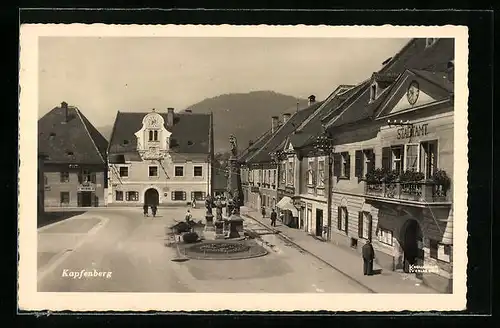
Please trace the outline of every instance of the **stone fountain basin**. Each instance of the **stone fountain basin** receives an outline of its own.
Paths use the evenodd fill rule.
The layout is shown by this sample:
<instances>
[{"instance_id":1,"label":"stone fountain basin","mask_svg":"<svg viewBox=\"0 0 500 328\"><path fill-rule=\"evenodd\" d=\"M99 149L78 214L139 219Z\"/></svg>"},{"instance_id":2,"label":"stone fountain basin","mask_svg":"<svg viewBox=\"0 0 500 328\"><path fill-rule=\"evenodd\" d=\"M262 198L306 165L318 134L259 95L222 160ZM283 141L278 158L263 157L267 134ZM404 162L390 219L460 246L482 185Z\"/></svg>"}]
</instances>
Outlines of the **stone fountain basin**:
<instances>
[{"instance_id":1,"label":"stone fountain basin","mask_svg":"<svg viewBox=\"0 0 500 328\"><path fill-rule=\"evenodd\" d=\"M240 260L253 258L263 256L268 254L268 251L263 247L253 240L204 240L196 243L179 245L180 247L180 252L186 257L190 259L201 260Z\"/></svg>"}]
</instances>

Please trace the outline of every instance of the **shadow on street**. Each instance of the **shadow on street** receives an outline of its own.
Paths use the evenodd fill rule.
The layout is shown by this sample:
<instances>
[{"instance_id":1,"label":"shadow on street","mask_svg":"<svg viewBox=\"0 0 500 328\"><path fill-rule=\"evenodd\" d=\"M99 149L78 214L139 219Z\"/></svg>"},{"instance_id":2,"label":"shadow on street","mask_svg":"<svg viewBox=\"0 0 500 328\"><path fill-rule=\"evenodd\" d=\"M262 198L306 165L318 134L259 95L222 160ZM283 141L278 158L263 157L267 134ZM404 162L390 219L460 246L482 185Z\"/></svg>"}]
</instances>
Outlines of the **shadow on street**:
<instances>
[{"instance_id":1,"label":"shadow on street","mask_svg":"<svg viewBox=\"0 0 500 328\"><path fill-rule=\"evenodd\" d=\"M78 215L84 214L87 211L58 211L56 212L46 212L43 214L39 214L38 217L37 224L37 228L40 228L53 223L65 220Z\"/></svg>"}]
</instances>

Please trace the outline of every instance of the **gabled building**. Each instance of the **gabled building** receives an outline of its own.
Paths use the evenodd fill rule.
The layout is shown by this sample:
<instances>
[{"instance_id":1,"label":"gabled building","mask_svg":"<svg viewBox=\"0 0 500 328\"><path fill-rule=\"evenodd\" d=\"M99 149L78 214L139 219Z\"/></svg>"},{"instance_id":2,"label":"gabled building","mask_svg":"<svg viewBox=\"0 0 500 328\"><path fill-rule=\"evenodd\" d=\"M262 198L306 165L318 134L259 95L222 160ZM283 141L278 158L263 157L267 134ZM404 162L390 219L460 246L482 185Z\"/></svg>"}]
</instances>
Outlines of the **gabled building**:
<instances>
[{"instance_id":1,"label":"gabled building","mask_svg":"<svg viewBox=\"0 0 500 328\"><path fill-rule=\"evenodd\" d=\"M149 113L139 112L118 112L115 121L108 150L108 164L109 186L107 198L108 205L135 206L146 204L163 206L168 205L184 205L194 199L201 201L212 194L213 176L212 164L214 159L213 134L213 114L199 114L188 111L180 113L175 113L172 107L165 112L153 110Z\"/></svg>"},{"instance_id":2,"label":"gabled building","mask_svg":"<svg viewBox=\"0 0 500 328\"><path fill-rule=\"evenodd\" d=\"M259 149L247 157L246 161L251 167L253 172L256 172L259 177L258 192L256 189L257 197L257 204L253 204L257 208L264 207L267 213L276 208L279 200L278 195L279 184L278 179L280 172L277 159L273 155L277 147L291 134L301 125L301 123L314 113L321 106L322 102L316 102L315 96L311 95L309 98L309 102L307 107L297 111L292 115L285 113L281 122L277 116L272 118L272 135ZM290 216L287 220L293 226L297 226L299 222L292 222L293 217L298 218L297 210L292 206L294 204L284 203L280 206L281 210L286 210L286 214Z\"/></svg>"},{"instance_id":3,"label":"gabled building","mask_svg":"<svg viewBox=\"0 0 500 328\"><path fill-rule=\"evenodd\" d=\"M453 75L454 41L450 39L413 39L380 70L363 83L358 94L323 118L323 126L334 144L331 213L332 222L330 228L332 241L359 250L366 240L372 240L378 263L387 269L411 273L411 265L423 265L436 268L435 272L415 275L429 285L441 291L450 291L452 280L452 254L453 126Z\"/></svg>"},{"instance_id":4,"label":"gabled building","mask_svg":"<svg viewBox=\"0 0 500 328\"><path fill-rule=\"evenodd\" d=\"M78 207L101 206L105 205L105 190L107 186L107 175L105 153L108 143L77 107L69 106L66 102L62 102L61 106L54 108L38 120L38 152L44 154L43 168L44 202L45 207Z\"/></svg>"}]
</instances>

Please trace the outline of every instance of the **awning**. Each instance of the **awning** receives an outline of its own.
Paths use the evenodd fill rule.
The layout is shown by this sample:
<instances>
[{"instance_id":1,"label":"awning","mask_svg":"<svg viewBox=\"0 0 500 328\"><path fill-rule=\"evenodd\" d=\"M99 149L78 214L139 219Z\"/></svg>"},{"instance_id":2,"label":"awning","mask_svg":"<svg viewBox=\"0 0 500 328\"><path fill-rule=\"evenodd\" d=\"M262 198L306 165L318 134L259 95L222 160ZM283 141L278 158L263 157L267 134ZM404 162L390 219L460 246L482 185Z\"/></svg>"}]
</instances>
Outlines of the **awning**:
<instances>
[{"instance_id":1,"label":"awning","mask_svg":"<svg viewBox=\"0 0 500 328\"><path fill-rule=\"evenodd\" d=\"M293 216L296 217L298 217L298 212L297 208L293 205L293 201L290 197L286 196L284 196L276 205L276 207L282 210L287 210L291 211Z\"/></svg>"}]
</instances>

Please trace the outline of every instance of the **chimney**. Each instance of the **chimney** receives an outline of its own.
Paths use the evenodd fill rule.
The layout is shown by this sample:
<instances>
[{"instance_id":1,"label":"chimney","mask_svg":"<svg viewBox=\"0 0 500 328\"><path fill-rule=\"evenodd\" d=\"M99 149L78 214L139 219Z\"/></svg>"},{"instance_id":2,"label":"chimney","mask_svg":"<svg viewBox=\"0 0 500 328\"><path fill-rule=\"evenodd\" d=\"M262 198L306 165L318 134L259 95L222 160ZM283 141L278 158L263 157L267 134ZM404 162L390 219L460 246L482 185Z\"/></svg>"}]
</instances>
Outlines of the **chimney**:
<instances>
[{"instance_id":1,"label":"chimney","mask_svg":"<svg viewBox=\"0 0 500 328\"><path fill-rule=\"evenodd\" d=\"M64 100L61 104L61 108L63 109L65 117L64 120L64 122L68 122L69 120L68 105Z\"/></svg>"},{"instance_id":2,"label":"chimney","mask_svg":"<svg viewBox=\"0 0 500 328\"><path fill-rule=\"evenodd\" d=\"M174 108L168 108L167 111L167 121L166 123L167 127L171 127L173 126L174 118Z\"/></svg>"},{"instance_id":3,"label":"chimney","mask_svg":"<svg viewBox=\"0 0 500 328\"><path fill-rule=\"evenodd\" d=\"M285 124L290 118L291 114L289 113L283 113L283 124Z\"/></svg>"},{"instance_id":4,"label":"chimney","mask_svg":"<svg viewBox=\"0 0 500 328\"><path fill-rule=\"evenodd\" d=\"M311 95L308 97L309 103L308 102L309 106L313 105L316 101L316 97L313 95Z\"/></svg>"},{"instance_id":5,"label":"chimney","mask_svg":"<svg viewBox=\"0 0 500 328\"><path fill-rule=\"evenodd\" d=\"M272 116L272 133L274 133L277 129L278 125L278 121L279 117L277 116Z\"/></svg>"}]
</instances>

